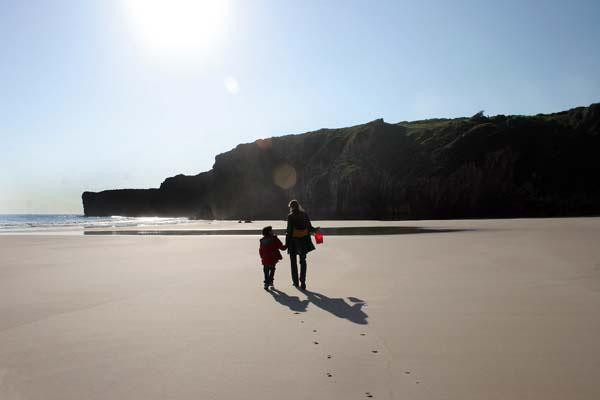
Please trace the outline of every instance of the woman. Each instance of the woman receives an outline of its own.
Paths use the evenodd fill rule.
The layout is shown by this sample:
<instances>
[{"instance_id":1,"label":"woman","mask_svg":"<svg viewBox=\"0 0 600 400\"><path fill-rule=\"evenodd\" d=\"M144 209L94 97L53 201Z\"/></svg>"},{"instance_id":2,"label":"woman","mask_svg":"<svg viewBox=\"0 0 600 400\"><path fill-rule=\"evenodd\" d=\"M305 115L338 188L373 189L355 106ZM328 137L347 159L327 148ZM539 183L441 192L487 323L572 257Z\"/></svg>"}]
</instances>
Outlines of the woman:
<instances>
[{"instance_id":1,"label":"woman","mask_svg":"<svg viewBox=\"0 0 600 400\"><path fill-rule=\"evenodd\" d=\"M293 285L302 289L306 289L306 268L307 270L306 257L307 253L315 249L309 234L316 232L319 228L314 228L311 223L309 217L300 206L297 200L292 200L289 204L290 213L287 220L286 245L290 256ZM297 256L299 256L301 269L299 279L298 279Z\"/></svg>"}]
</instances>

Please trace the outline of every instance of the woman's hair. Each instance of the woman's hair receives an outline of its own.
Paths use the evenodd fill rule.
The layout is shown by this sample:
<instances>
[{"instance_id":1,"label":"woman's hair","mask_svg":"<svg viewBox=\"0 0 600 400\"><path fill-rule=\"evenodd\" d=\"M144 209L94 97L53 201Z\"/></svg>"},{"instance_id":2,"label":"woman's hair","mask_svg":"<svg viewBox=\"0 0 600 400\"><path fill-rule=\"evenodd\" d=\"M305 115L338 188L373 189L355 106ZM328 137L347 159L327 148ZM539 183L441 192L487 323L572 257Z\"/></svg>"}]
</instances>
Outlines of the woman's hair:
<instances>
[{"instance_id":1,"label":"woman's hair","mask_svg":"<svg viewBox=\"0 0 600 400\"><path fill-rule=\"evenodd\" d=\"M300 205L298 201L295 199L294 199L289 202L288 207L289 207L291 211L303 211L303 209Z\"/></svg>"}]
</instances>

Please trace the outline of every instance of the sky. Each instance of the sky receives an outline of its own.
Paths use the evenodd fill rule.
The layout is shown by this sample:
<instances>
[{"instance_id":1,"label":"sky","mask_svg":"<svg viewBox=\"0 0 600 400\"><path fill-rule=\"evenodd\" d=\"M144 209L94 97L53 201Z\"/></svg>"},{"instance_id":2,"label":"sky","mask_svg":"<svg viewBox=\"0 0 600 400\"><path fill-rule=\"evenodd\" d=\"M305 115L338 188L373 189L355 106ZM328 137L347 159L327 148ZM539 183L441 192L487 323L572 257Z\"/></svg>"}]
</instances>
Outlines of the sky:
<instances>
[{"instance_id":1,"label":"sky","mask_svg":"<svg viewBox=\"0 0 600 400\"><path fill-rule=\"evenodd\" d=\"M351 126L383 117L388 123L429 118L470 116L482 109L487 114L530 114L555 112L600 101L600 1L588 1L496 1L405 1L161 0L0 0L0 213L82 213L81 192L111 189L158 187L165 178L181 173L192 175L211 169L215 155L256 139L328 128Z\"/></svg>"}]
</instances>

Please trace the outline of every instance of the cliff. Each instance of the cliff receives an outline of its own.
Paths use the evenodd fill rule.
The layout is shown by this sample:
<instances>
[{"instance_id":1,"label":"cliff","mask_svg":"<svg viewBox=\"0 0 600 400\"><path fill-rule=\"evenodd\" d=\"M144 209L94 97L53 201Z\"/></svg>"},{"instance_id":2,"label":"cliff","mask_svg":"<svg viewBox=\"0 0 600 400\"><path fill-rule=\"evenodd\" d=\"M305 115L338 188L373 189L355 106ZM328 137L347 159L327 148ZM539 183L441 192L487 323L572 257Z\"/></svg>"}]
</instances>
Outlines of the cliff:
<instances>
[{"instance_id":1,"label":"cliff","mask_svg":"<svg viewBox=\"0 0 600 400\"><path fill-rule=\"evenodd\" d=\"M212 170L193 176L178 175L167 179L157 189L133 189L84 192L82 196L85 216L121 215L126 216L187 216L208 219L282 219L286 214L288 200L296 197L314 218L379 219L556 216L600 214L600 103L559 113L531 116L503 116L486 117L479 113L470 118L438 119L390 124L380 120L348 128L320 130L303 134L277 137L239 145L231 151L218 155Z\"/></svg>"}]
</instances>

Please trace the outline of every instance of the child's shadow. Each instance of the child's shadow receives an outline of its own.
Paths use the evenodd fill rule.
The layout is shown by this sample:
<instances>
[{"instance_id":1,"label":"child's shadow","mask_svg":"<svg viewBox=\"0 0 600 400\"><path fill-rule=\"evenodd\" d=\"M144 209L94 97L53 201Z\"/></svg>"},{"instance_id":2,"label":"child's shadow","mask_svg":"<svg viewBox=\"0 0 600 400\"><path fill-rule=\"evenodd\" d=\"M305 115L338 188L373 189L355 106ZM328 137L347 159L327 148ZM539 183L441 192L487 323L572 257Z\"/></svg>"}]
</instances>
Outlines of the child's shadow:
<instances>
[{"instance_id":1,"label":"child's shadow","mask_svg":"<svg viewBox=\"0 0 600 400\"><path fill-rule=\"evenodd\" d=\"M362 309L366 304L365 301L355 297L348 297L348 298L352 304L347 303L343 298L330 298L327 296L320 293L304 290L304 293L307 297L309 302L313 303L316 306L340 318L346 319L354 323L363 325L368 324L367 320L368 316Z\"/></svg>"},{"instance_id":2,"label":"child's shadow","mask_svg":"<svg viewBox=\"0 0 600 400\"><path fill-rule=\"evenodd\" d=\"M309 300L301 300L296 296L290 296L286 293L274 288L269 289L269 293L273 296L274 300L283 305L288 307L290 310L298 312L306 312Z\"/></svg>"}]
</instances>

